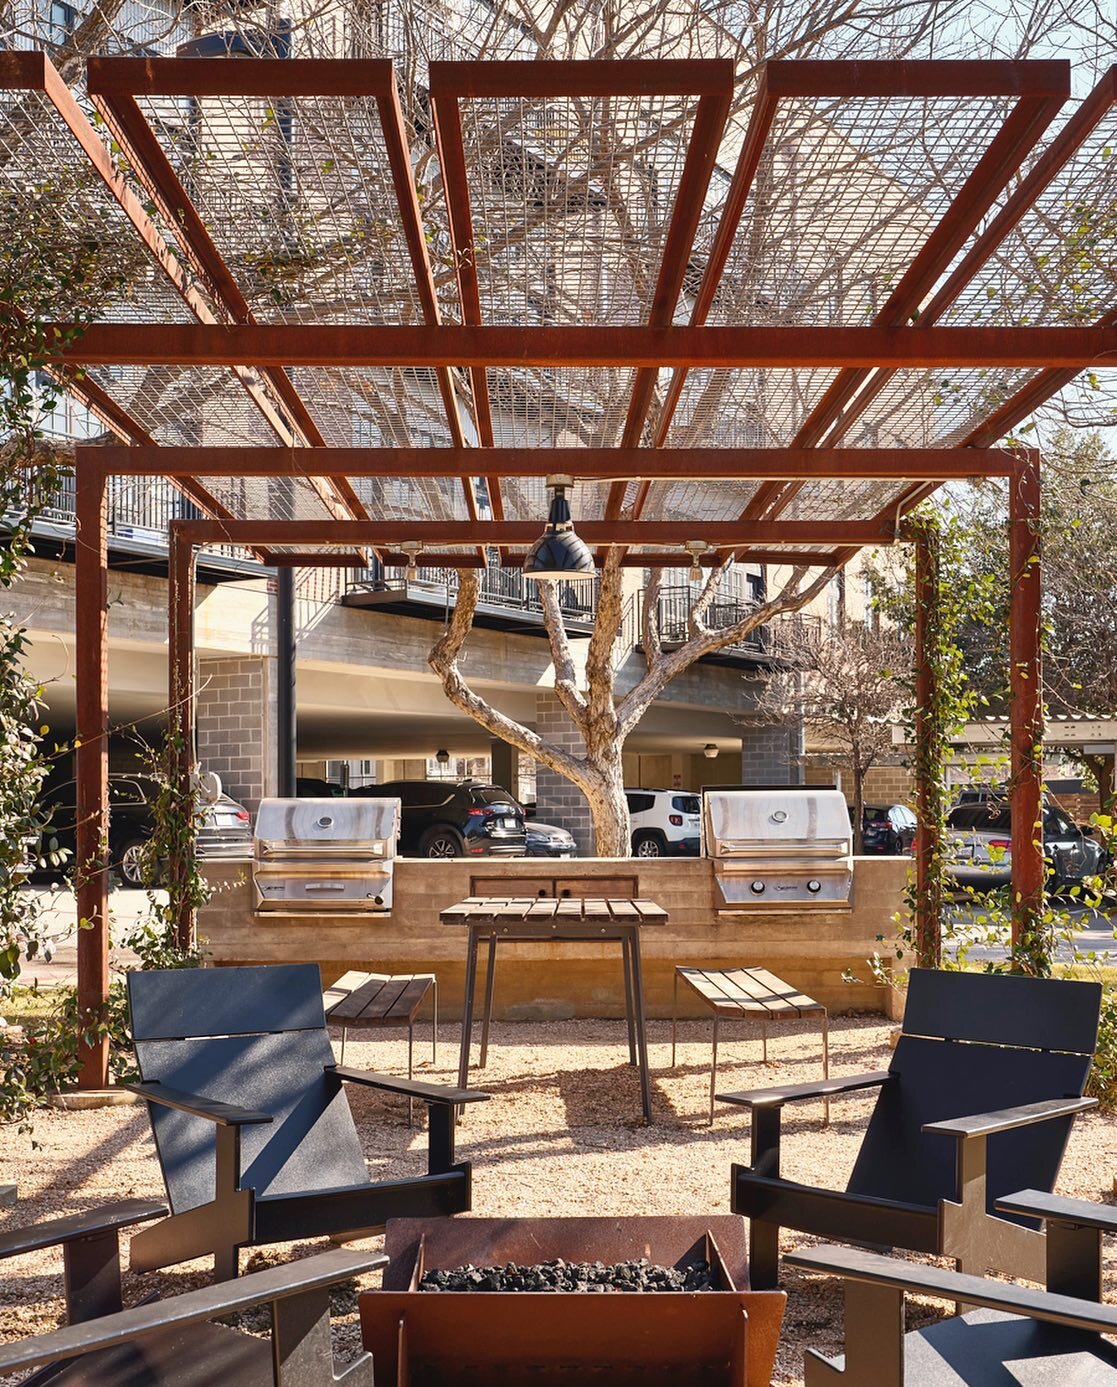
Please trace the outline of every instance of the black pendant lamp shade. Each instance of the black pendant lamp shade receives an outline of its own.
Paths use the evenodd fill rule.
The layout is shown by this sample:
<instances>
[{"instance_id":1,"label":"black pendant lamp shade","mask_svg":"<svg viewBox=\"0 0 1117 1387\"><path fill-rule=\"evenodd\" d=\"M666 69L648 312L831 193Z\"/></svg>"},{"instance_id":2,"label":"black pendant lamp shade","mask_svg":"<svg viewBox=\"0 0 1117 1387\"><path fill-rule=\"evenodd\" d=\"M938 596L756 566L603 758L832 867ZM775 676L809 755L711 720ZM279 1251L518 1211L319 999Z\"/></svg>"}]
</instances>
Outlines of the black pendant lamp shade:
<instances>
[{"instance_id":1,"label":"black pendant lamp shade","mask_svg":"<svg viewBox=\"0 0 1117 1387\"><path fill-rule=\"evenodd\" d=\"M596 571L592 553L583 541L574 533L569 504L565 495L567 480L552 482L553 492L546 530L533 546L524 562L523 569L526 577L533 579L569 580L592 579Z\"/></svg>"}]
</instances>

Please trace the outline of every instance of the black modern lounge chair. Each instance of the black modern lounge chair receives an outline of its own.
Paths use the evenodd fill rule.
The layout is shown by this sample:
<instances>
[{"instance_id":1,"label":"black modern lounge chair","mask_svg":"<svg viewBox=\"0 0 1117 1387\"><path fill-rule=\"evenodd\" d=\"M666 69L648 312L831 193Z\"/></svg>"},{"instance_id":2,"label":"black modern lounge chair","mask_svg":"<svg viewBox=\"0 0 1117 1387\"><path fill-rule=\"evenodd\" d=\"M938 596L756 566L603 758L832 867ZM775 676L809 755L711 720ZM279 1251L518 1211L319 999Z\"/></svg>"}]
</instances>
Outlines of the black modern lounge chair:
<instances>
[{"instance_id":1,"label":"black modern lounge chair","mask_svg":"<svg viewBox=\"0 0 1117 1387\"><path fill-rule=\"evenodd\" d=\"M1022 1382L1037 1387L1109 1387L1117 1380L1117 1345L1100 1336L1117 1334L1117 1307L1101 1304L1101 1235L1117 1232L1117 1209L1025 1190L998 1202L1005 1213L1041 1218L1047 1226L1047 1290L1038 1290L845 1247L811 1248L786 1256L785 1263L803 1270L841 1276L845 1280L846 1348L844 1363L833 1362L808 1349L805 1365L805 1387L1006 1387ZM904 1296L906 1292L965 1303L966 1313L904 1334Z\"/></svg>"},{"instance_id":2,"label":"black modern lounge chair","mask_svg":"<svg viewBox=\"0 0 1117 1387\"><path fill-rule=\"evenodd\" d=\"M335 1062L324 1019L320 970L314 964L132 972L127 981L136 1054L143 1082L133 1086L146 1100L173 1215L131 1239L131 1267L141 1272L212 1253L218 1280L237 1275L239 1248L317 1236L357 1235L381 1229L389 1217L451 1215L471 1208L470 1164L454 1160L454 1106L487 1098L487 1094L339 1067ZM419 1099L429 1108L428 1174L413 1178L372 1183L342 1085L352 1082Z\"/></svg>"},{"instance_id":3,"label":"black modern lounge chair","mask_svg":"<svg viewBox=\"0 0 1117 1387\"><path fill-rule=\"evenodd\" d=\"M1087 982L916 969L911 972L902 1034L887 1071L718 1097L751 1109L751 1166L732 1166L731 1209L750 1218L750 1285L757 1290L777 1283L779 1230L784 1227L846 1242L911 1249L955 1258L960 1271L981 1275L990 1269L1041 1280L1044 1254L1043 1236L1027 1216L998 1217L995 1201L1023 1185L1050 1192L1056 1178L1074 1114L1095 1104L1083 1095L1097 1034L1101 987ZM866 1089L880 1091L845 1192L800 1184L780 1177L780 1116L786 1103Z\"/></svg>"},{"instance_id":4,"label":"black modern lounge chair","mask_svg":"<svg viewBox=\"0 0 1117 1387\"><path fill-rule=\"evenodd\" d=\"M339 1376L335 1376L329 1326L328 1287L388 1261L383 1255L338 1250L248 1275L236 1283L193 1291L178 1297L122 1309L118 1230L166 1213L165 1204L133 1200L0 1235L0 1259L55 1246L64 1248L67 1327L0 1346L0 1376L35 1368L22 1387L48 1383L55 1387L277 1387L327 1387L342 1380L351 1387L373 1387L371 1355L363 1353ZM211 1322L215 1319L262 1303L271 1305L272 1342Z\"/></svg>"}]
</instances>

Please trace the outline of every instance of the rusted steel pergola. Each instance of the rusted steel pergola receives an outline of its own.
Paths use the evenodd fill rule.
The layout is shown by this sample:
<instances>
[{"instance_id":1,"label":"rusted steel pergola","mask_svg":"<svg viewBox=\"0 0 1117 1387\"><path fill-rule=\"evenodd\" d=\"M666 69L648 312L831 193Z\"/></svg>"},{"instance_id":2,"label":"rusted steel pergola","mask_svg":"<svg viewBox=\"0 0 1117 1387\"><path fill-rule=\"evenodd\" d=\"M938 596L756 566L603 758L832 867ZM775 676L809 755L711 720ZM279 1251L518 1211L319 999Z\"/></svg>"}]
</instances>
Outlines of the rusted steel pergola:
<instances>
[{"instance_id":1,"label":"rusted steel pergola","mask_svg":"<svg viewBox=\"0 0 1117 1387\"><path fill-rule=\"evenodd\" d=\"M864 547L906 542L905 514L939 484L972 477L1007 477L1010 497L1014 931L1022 935L1042 902L1040 609L1038 453L998 444L1014 425L1083 370L1117 359L1117 309L1083 313L987 308L993 278L1044 224L1114 110L1113 71L1040 148L1070 95L1065 62L771 62L739 138L730 131L736 74L728 61L430 63L428 132L407 128L391 61L91 58L86 92L120 153L113 152L41 53L0 53L0 83L12 113L39 113L43 158L82 167L85 214L120 225L143 251L137 287L73 333L61 323L53 371L113 435L76 451L79 843L79 1004L91 1017L107 995L106 494L112 478L171 477L207 518L170 525L170 711L191 768L194 556L207 543L241 544L275 566L406 564L419 545L425 562L450 568L519 563L542 527L547 476L572 476L576 528L588 543L636 568L690 566L695 540L709 569L728 560L837 569ZM907 110L942 110L941 161L911 198L900 193L926 148L897 152ZM269 216L289 222L300 279L248 284L277 269L243 238ZM849 287L789 296L789 276L824 279L818 238L832 221ZM655 197L619 234L607 221L611 197L634 186L632 150ZM923 821L918 859L921 946L933 953L938 920L926 873L929 826ZM96 1043L83 1052L83 1085L105 1082L107 1050ZM935 589L934 552L917 541L917 581L926 597ZM413 160L417 140L439 175L419 197ZM932 707L931 667L919 661L919 708ZM594 134L607 114L614 144L599 149Z\"/></svg>"}]
</instances>

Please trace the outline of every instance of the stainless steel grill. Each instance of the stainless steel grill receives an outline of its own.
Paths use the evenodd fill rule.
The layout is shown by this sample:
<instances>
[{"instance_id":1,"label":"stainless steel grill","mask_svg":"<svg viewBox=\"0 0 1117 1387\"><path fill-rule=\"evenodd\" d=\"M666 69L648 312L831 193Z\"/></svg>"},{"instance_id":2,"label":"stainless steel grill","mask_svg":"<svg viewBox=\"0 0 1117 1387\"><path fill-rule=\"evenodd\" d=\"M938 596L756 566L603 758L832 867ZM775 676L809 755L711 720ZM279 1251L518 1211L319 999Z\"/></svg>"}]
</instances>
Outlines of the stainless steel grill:
<instances>
[{"instance_id":1,"label":"stainless steel grill","mask_svg":"<svg viewBox=\"0 0 1117 1387\"><path fill-rule=\"evenodd\" d=\"M847 906L852 878L852 831L846 802L840 790L806 787L709 790L704 793L704 834L707 854L713 859L719 911L737 913L774 909Z\"/></svg>"},{"instance_id":2,"label":"stainless steel grill","mask_svg":"<svg viewBox=\"0 0 1117 1387\"><path fill-rule=\"evenodd\" d=\"M390 910L392 901L393 869L400 823L400 799L268 799L261 802L256 820L254 880L257 911L311 914Z\"/></svg>"}]
</instances>

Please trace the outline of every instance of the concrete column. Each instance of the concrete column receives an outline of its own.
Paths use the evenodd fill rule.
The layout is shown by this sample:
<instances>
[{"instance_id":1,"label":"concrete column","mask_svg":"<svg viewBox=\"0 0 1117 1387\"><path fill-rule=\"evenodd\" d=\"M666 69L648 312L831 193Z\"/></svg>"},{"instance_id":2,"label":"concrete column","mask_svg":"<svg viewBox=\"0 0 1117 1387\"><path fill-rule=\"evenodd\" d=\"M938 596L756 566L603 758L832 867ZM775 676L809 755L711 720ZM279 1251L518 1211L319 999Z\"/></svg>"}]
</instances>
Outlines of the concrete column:
<instances>
[{"instance_id":1,"label":"concrete column","mask_svg":"<svg viewBox=\"0 0 1117 1387\"><path fill-rule=\"evenodd\" d=\"M276 710L274 660L265 656L243 656L203 660L199 663L197 709L197 744L199 765L220 775L225 792L253 811L262 798L276 793Z\"/></svg>"},{"instance_id":2,"label":"concrete column","mask_svg":"<svg viewBox=\"0 0 1117 1387\"><path fill-rule=\"evenodd\" d=\"M518 796L519 768L519 753L517 749L504 741L494 738L491 742L491 777L492 783L506 790L515 797Z\"/></svg>"},{"instance_id":3,"label":"concrete column","mask_svg":"<svg viewBox=\"0 0 1117 1387\"><path fill-rule=\"evenodd\" d=\"M587 856L593 852L592 821L588 802L573 783L539 763L537 771L537 816L539 820L568 829L575 839L580 853ZM540 736L563 749L578 755L584 755L584 744L580 734L553 693L540 691L537 695L536 729Z\"/></svg>"},{"instance_id":4,"label":"concrete column","mask_svg":"<svg viewBox=\"0 0 1117 1387\"><path fill-rule=\"evenodd\" d=\"M804 728L801 722L790 724L760 725L750 728L742 743L741 766L741 784L746 785L795 785L803 783Z\"/></svg>"}]
</instances>

